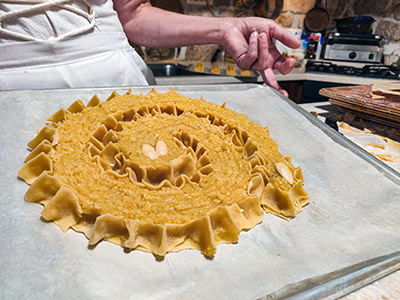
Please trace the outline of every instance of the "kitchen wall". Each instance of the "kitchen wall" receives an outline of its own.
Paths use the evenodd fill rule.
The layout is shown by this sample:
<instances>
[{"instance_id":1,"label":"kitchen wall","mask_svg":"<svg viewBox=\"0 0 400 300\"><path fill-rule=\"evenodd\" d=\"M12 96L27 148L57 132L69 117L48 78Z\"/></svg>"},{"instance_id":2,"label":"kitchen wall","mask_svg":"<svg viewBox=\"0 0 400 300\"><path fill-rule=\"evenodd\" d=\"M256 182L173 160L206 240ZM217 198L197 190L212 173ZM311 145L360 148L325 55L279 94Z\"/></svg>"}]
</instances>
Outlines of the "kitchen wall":
<instances>
[{"instance_id":1,"label":"kitchen wall","mask_svg":"<svg viewBox=\"0 0 400 300\"><path fill-rule=\"evenodd\" d=\"M316 0L171 0L167 1L163 0L151 0L153 6L160 7L168 10L191 15L212 16L218 17L231 16L235 17L254 16L266 17L273 19L283 27L299 29L303 28L303 23L306 13L316 5ZM325 5L331 17L331 22L328 30L335 31L335 24L334 19L352 16L372 16L377 20L374 25L375 33L383 36L387 41L385 48L385 53L389 53L400 47L400 0L322 0L322 4ZM169 61L179 57L179 60L202 61L209 61L214 53L218 49L218 45L204 45L202 46L192 46L178 53L177 49L145 49L136 47L140 55L144 56L146 61Z\"/></svg>"},{"instance_id":2,"label":"kitchen wall","mask_svg":"<svg viewBox=\"0 0 400 300\"><path fill-rule=\"evenodd\" d=\"M171 0L167 1L157 0L151 0L152 5L158 7L171 11L193 15L223 17L236 17L257 16L270 18L275 20L281 25L288 28L302 28L304 19L306 12L315 7L315 0L218 0ZM218 48L218 45L203 45L201 46L191 46L186 48L184 52L179 53L176 49L152 49L135 47L139 53L147 62L169 61L177 57L181 60L200 61L209 61Z\"/></svg>"},{"instance_id":3,"label":"kitchen wall","mask_svg":"<svg viewBox=\"0 0 400 300\"><path fill-rule=\"evenodd\" d=\"M386 39L385 53L389 53L397 48L400 48L400 0L326 0L328 12L332 18L342 18L354 16L373 16L377 21L374 23L375 33L382 36ZM332 21L331 27L334 26L334 22Z\"/></svg>"}]
</instances>

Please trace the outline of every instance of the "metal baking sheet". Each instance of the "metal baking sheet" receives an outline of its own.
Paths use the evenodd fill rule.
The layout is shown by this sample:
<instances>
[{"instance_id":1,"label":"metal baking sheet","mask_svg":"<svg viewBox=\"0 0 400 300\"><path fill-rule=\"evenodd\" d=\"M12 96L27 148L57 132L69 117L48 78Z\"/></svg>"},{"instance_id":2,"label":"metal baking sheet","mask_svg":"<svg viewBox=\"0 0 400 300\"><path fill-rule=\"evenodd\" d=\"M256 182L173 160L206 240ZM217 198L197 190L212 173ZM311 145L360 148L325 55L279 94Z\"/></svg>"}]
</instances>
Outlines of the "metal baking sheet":
<instances>
[{"instance_id":1,"label":"metal baking sheet","mask_svg":"<svg viewBox=\"0 0 400 300\"><path fill-rule=\"evenodd\" d=\"M139 251L125 252L118 246L103 241L95 249L88 249L86 237L71 230L64 234L55 224L40 220L41 205L23 201L27 185L16 177L27 153L26 144L44 124L46 118L62 107L66 107L78 98L86 102L96 93L104 100L111 93L111 89L84 89L0 92L1 131L0 140L1 181L0 240L0 299L148 299L256 299L262 297L269 299L294 295L294 291L303 289L305 299L315 297L318 288L328 295L327 290L335 288L329 279L342 279L349 274L394 270L400 266L396 260L400 248L399 219L400 193L399 174L392 170L291 103L278 95L270 88L257 85L240 84L232 85L176 86L177 91L189 96L198 98L202 95L206 100L220 104L226 101L228 106L240 113L246 113L250 119L264 126L269 126L272 138L278 141L281 153L291 156L295 166L301 165L305 179L305 186L310 195L310 204L294 219L289 222L270 214L265 215L263 222L248 232L242 232L238 244L219 244L215 258L207 259L196 249L167 254L164 260L158 262L152 254ZM132 88L134 93L147 92L149 87ZM159 92L167 91L169 87L156 87Z\"/></svg>"}]
</instances>

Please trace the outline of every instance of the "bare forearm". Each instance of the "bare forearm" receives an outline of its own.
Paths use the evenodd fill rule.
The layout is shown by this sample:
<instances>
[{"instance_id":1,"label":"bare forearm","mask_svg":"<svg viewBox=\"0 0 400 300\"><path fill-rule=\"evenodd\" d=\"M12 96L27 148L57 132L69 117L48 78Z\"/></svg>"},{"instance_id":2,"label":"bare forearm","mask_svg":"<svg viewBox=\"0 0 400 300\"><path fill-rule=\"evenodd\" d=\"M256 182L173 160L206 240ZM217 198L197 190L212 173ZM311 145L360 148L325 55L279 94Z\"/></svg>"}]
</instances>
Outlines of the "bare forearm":
<instances>
[{"instance_id":1,"label":"bare forearm","mask_svg":"<svg viewBox=\"0 0 400 300\"><path fill-rule=\"evenodd\" d=\"M139 4L133 2L130 8L125 4L121 7L120 0L114 0L115 6L128 39L137 44L149 47L174 47L197 44L219 44L222 40L222 36L230 24L230 19L225 19L209 17L201 17L184 15L166 11L153 7L146 3Z\"/></svg>"},{"instance_id":2,"label":"bare forearm","mask_svg":"<svg viewBox=\"0 0 400 300\"><path fill-rule=\"evenodd\" d=\"M218 44L228 51L240 68L246 70L251 69L257 71L262 75L265 82L286 96L288 94L279 86L272 69L276 69L283 74L286 74L292 70L296 61L292 58L287 59L275 48L273 40L275 39L292 48L297 48L301 45L296 38L273 21L267 19L254 17L240 18L215 18L191 16L173 13L152 7L149 0L113 0L115 8L128 38L134 43L150 47L173 47L198 44Z\"/></svg>"}]
</instances>

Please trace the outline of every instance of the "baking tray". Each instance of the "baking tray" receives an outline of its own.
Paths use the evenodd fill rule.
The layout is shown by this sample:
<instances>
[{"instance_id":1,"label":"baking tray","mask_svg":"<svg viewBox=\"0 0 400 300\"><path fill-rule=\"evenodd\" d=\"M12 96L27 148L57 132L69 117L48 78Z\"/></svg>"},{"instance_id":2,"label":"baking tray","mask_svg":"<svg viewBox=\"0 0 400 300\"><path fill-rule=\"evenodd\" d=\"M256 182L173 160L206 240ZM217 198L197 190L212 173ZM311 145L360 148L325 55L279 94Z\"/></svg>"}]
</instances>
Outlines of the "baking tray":
<instances>
[{"instance_id":1,"label":"baking tray","mask_svg":"<svg viewBox=\"0 0 400 300\"><path fill-rule=\"evenodd\" d=\"M302 166L306 188L310 195L310 204L294 219L288 222L270 214L265 215L263 222L248 232L242 232L238 244L220 244L214 259L206 259L196 249L167 254L163 261L158 261L149 253L138 251L126 253L118 246L105 242L92 249L88 249L86 237L71 230L64 234L56 225L39 220L41 205L22 201L28 186L15 177L27 153L26 144L44 124L45 119L60 108L67 106L78 98L86 102L96 93L104 101L113 89L83 89L0 92L1 131L0 140L1 181L0 240L0 299L74 299L213 299L267 299L294 298L307 299L336 298L400 268L400 219L398 215L400 196L400 178L399 174L309 114L268 87L252 84L176 86L177 91L191 97L203 96L206 100L220 104L226 101L228 106L240 113L246 113L250 119L264 126L269 126L272 138L278 141L281 153L292 156L293 164ZM133 87L133 93L148 92L151 87ZM159 92L167 91L170 87L156 87ZM127 88L117 88L121 93Z\"/></svg>"}]
</instances>

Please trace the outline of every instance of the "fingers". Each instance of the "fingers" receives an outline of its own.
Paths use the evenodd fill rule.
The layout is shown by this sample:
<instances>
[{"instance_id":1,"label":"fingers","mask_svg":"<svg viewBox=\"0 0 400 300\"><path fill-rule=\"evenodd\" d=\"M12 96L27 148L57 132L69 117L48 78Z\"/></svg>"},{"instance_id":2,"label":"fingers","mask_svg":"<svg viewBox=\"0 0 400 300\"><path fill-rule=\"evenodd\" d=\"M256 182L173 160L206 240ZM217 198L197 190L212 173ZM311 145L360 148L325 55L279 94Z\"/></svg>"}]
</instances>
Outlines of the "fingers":
<instances>
[{"instance_id":1,"label":"fingers","mask_svg":"<svg viewBox=\"0 0 400 300\"><path fill-rule=\"evenodd\" d=\"M273 68L277 70L279 72L284 75L289 73L294 67L296 63L296 59L292 58L285 58L284 56L280 55L280 56L275 62L273 66Z\"/></svg>"},{"instance_id":2,"label":"fingers","mask_svg":"<svg viewBox=\"0 0 400 300\"><path fill-rule=\"evenodd\" d=\"M276 22L271 22L270 24L270 28L269 33L270 31L270 37L278 40L287 46L291 48L296 49L300 47L300 41L293 35L291 33L275 23Z\"/></svg>"},{"instance_id":3,"label":"fingers","mask_svg":"<svg viewBox=\"0 0 400 300\"><path fill-rule=\"evenodd\" d=\"M255 63L251 68L252 70L259 71L265 70L267 68L272 66L277 57L273 57L272 53L270 51L270 42L266 33L265 32L261 32L258 36L258 57ZM276 54L280 55L279 53Z\"/></svg>"},{"instance_id":4,"label":"fingers","mask_svg":"<svg viewBox=\"0 0 400 300\"><path fill-rule=\"evenodd\" d=\"M261 72L262 77L264 82L270 86L278 90L281 89L281 88L278 83L273 72L271 68L267 68Z\"/></svg>"},{"instance_id":5,"label":"fingers","mask_svg":"<svg viewBox=\"0 0 400 300\"><path fill-rule=\"evenodd\" d=\"M271 68L275 69L279 72L284 75L292 71L296 63L296 59L292 58L287 58L280 54L278 50L276 49L274 45L269 45L267 46L263 45L259 41L259 56L252 68L252 70L259 71L266 70L264 69ZM266 41L264 44L269 44Z\"/></svg>"},{"instance_id":6,"label":"fingers","mask_svg":"<svg viewBox=\"0 0 400 300\"><path fill-rule=\"evenodd\" d=\"M295 59L287 59L283 56L279 52L268 37L266 33L263 32L259 34L258 51L258 57L251 69L257 71L261 71L270 68L276 69L282 74L286 74L290 72L293 68L295 64Z\"/></svg>"},{"instance_id":7,"label":"fingers","mask_svg":"<svg viewBox=\"0 0 400 300\"><path fill-rule=\"evenodd\" d=\"M250 36L249 41L249 45L246 53L244 53L237 58L236 61L239 68L243 70L249 70L254 63L257 59L259 51L258 50L258 34L255 30Z\"/></svg>"},{"instance_id":8,"label":"fingers","mask_svg":"<svg viewBox=\"0 0 400 300\"><path fill-rule=\"evenodd\" d=\"M261 76L262 76L264 82L271 87L277 90L283 95L286 97L288 97L288 93L280 87L271 68L268 68L261 72Z\"/></svg>"},{"instance_id":9,"label":"fingers","mask_svg":"<svg viewBox=\"0 0 400 300\"><path fill-rule=\"evenodd\" d=\"M279 91L284 97L288 98L289 96L286 90L285 90L281 88Z\"/></svg>"}]
</instances>

